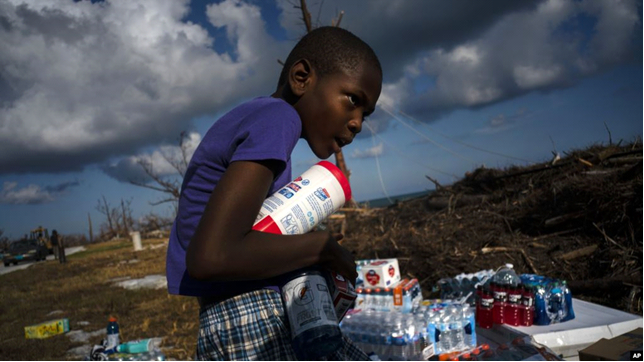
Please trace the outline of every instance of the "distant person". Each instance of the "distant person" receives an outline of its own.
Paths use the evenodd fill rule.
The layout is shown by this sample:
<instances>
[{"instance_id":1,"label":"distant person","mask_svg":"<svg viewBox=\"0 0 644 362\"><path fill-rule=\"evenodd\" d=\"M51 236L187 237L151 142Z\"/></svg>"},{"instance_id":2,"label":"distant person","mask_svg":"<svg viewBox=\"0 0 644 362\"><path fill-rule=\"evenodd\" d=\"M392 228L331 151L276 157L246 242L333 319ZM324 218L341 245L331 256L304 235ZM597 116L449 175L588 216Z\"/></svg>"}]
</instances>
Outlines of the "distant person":
<instances>
[{"instance_id":1,"label":"distant person","mask_svg":"<svg viewBox=\"0 0 644 362\"><path fill-rule=\"evenodd\" d=\"M45 246L43 247L47 248L47 242L44 237L42 233L43 232L39 232L37 236L37 243L40 245ZM49 248L48 251L49 253Z\"/></svg>"},{"instance_id":2,"label":"distant person","mask_svg":"<svg viewBox=\"0 0 644 362\"><path fill-rule=\"evenodd\" d=\"M202 360L291 360L296 359L276 277L301 268L317 265L338 273L354 283L357 277L354 255L338 243L344 236L326 231L316 231L301 235L276 235L251 230L264 199L291 181L291 154L298 140L303 137L317 157L326 159L352 141L361 130L364 118L373 112L381 91L382 71L378 58L369 46L347 30L335 27L322 27L312 31L298 42L287 58L274 93L270 96L259 97L241 104L220 118L205 135L192 157L183 181L178 211L171 233L167 255L168 293L200 297L200 324L196 358ZM368 360L368 356L345 338L345 344L329 358L340 360Z\"/></svg>"},{"instance_id":3,"label":"distant person","mask_svg":"<svg viewBox=\"0 0 644 362\"><path fill-rule=\"evenodd\" d=\"M56 230L53 230L51 235L50 240L54 253L55 259L59 259L59 236Z\"/></svg>"}]
</instances>

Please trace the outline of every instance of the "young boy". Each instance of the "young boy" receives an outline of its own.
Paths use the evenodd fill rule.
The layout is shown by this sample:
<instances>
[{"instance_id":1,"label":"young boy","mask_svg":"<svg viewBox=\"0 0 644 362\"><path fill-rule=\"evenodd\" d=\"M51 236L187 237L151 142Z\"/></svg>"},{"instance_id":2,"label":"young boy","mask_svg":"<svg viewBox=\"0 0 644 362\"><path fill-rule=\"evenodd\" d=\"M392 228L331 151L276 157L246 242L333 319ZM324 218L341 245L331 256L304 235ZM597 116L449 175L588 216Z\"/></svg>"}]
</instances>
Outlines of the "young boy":
<instances>
[{"instance_id":1,"label":"young boy","mask_svg":"<svg viewBox=\"0 0 644 362\"><path fill-rule=\"evenodd\" d=\"M300 268L315 265L334 271L355 282L357 275L352 254L337 243L344 236L323 231L316 231L301 235L275 235L251 230L264 199L292 180L290 155L298 139L304 138L316 156L324 160L351 142L361 130L363 119L373 111L381 91L382 71L377 56L367 44L346 30L333 27L323 27L312 31L301 39L290 53L281 73L276 92L270 97L259 97L236 107L217 121L206 134L192 157L182 185L178 213L172 229L167 255L168 288L170 293L200 297L200 326L197 350L197 359L232 360L296 360L291 344L290 330L275 277ZM344 347L329 358L355 360L369 358L346 339Z\"/></svg>"}]
</instances>

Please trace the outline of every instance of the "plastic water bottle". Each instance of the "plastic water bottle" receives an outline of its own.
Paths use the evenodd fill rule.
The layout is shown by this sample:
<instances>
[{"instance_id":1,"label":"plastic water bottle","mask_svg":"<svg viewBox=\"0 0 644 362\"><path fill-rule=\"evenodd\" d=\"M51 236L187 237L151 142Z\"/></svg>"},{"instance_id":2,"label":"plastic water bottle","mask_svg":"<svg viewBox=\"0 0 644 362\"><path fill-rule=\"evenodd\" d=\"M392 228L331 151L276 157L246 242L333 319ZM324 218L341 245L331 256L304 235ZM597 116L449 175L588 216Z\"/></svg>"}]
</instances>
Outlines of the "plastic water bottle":
<instances>
[{"instance_id":1,"label":"plastic water bottle","mask_svg":"<svg viewBox=\"0 0 644 362\"><path fill-rule=\"evenodd\" d=\"M451 312L454 317L450 326L450 330L452 341L452 345L455 350L463 350L465 346L464 339L465 341L465 336L463 314L463 309L462 305L457 304L451 307Z\"/></svg>"},{"instance_id":2,"label":"plastic water bottle","mask_svg":"<svg viewBox=\"0 0 644 362\"><path fill-rule=\"evenodd\" d=\"M566 321L571 320L575 318L575 316L572 303L572 294L569 288L568 289L567 281L563 279L562 284L562 289L566 306L566 315L562 320L562 321Z\"/></svg>"},{"instance_id":3,"label":"plastic water bottle","mask_svg":"<svg viewBox=\"0 0 644 362\"><path fill-rule=\"evenodd\" d=\"M364 297L364 301L362 309L366 310L373 309L374 301L373 292L371 288L365 288L364 290L365 294Z\"/></svg>"},{"instance_id":4,"label":"plastic water bottle","mask_svg":"<svg viewBox=\"0 0 644 362\"><path fill-rule=\"evenodd\" d=\"M519 285L521 281L519 277L516 273L513 268L513 264L508 263L503 266L499 268L492 279L492 281L498 284L509 286L510 285L515 287Z\"/></svg>"},{"instance_id":5,"label":"plastic water bottle","mask_svg":"<svg viewBox=\"0 0 644 362\"><path fill-rule=\"evenodd\" d=\"M546 292L545 288L541 285L537 285L535 288L535 313L534 324L539 325L550 325L550 320L547 313L547 303Z\"/></svg>"},{"instance_id":6,"label":"plastic water bottle","mask_svg":"<svg viewBox=\"0 0 644 362\"><path fill-rule=\"evenodd\" d=\"M567 315L567 310L565 298L563 292L559 283L555 283L550 289L546 296L548 301L546 311L550 320L550 323L557 323L562 321Z\"/></svg>"},{"instance_id":7,"label":"plastic water bottle","mask_svg":"<svg viewBox=\"0 0 644 362\"><path fill-rule=\"evenodd\" d=\"M128 353L132 354L153 352L154 351L159 351L163 338L156 337L154 338L143 339L131 341L121 344L117 348L117 352L122 353Z\"/></svg>"},{"instance_id":8,"label":"plastic water bottle","mask_svg":"<svg viewBox=\"0 0 644 362\"><path fill-rule=\"evenodd\" d=\"M384 295L382 302L381 310L387 312L392 310L393 308L393 294L391 288L386 287L383 291L383 297Z\"/></svg>"},{"instance_id":9,"label":"plastic water bottle","mask_svg":"<svg viewBox=\"0 0 644 362\"><path fill-rule=\"evenodd\" d=\"M373 301L374 309L377 311L382 311L383 306L384 302L384 296L381 288L375 288L372 294L374 303Z\"/></svg>"},{"instance_id":10,"label":"plastic water bottle","mask_svg":"<svg viewBox=\"0 0 644 362\"><path fill-rule=\"evenodd\" d=\"M454 291L450 278L443 278L438 281L438 283L441 293L440 295L441 299L449 299L453 297Z\"/></svg>"},{"instance_id":11,"label":"plastic water bottle","mask_svg":"<svg viewBox=\"0 0 644 362\"><path fill-rule=\"evenodd\" d=\"M115 348L120 345L119 330L119 326L115 317L110 317L108 321L107 330L107 344L104 348L107 350Z\"/></svg>"},{"instance_id":12,"label":"plastic water bottle","mask_svg":"<svg viewBox=\"0 0 644 362\"><path fill-rule=\"evenodd\" d=\"M453 305L445 308L441 321L441 337L440 344L441 352L449 352L461 349L463 346L463 333L461 313L463 313L455 306Z\"/></svg>"},{"instance_id":13,"label":"plastic water bottle","mask_svg":"<svg viewBox=\"0 0 644 362\"><path fill-rule=\"evenodd\" d=\"M477 341L475 323L475 314L469 304L463 304L462 308L464 339L464 343L466 348L473 348L477 346Z\"/></svg>"},{"instance_id":14,"label":"plastic water bottle","mask_svg":"<svg viewBox=\"0 0 644 362\"><path fill-rule=\"evenodd\" d=\"M436 308L435 306L431 306L429 312L427 313L428 323L427 328L428 344L433 344L434 354L438 355L438 354L442 353L441 346L442 339L441 322L441 313L440 309Z\"/></svg>"}]
</instances>

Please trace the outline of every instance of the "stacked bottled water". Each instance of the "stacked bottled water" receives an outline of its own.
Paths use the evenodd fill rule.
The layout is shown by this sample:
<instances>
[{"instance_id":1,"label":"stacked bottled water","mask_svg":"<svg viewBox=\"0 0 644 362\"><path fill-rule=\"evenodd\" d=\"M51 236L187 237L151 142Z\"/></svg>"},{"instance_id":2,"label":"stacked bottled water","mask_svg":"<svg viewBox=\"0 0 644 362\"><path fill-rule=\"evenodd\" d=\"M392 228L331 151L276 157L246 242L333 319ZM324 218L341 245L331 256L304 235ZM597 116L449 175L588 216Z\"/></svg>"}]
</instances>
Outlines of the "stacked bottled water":
<instances>
[{"instance_id":1,"label":"stacked bottled water","mask_svg":"<svg viewBox=\"0 0 644 362\"><path fill-rule=\"evenodd\" d=\"M575 315L572 303L572 294L565 280L558 280L532 274L522 274L520 278L524 285L534 290L535 301L534 302L534 324L539 325L546 325L568 321L575 318Z\"/></svg>"},{"instance_id":2,"label":"stacked bottled water","mask_svg":"<svg viewBox=\"0 0 644 362\"><path fill-rule=\"evenodd\" d=\"M441 299L460 299L466 297L466 302L473 306L476 302L476 298L475 297L477 285L483 285L496 273L491 269L489 270L482 270L476 273L460 274L452 278L444 278L439 280L438 283L441 293Z\"/></svg>"},{"instance_id":3,"label":"stacked bottled water","mask_svg":"<svg viewBox=\"0 0 644 362\"><path fill-rule=\"evenodd\" d=\"M367 310L347 314L340 325L342 332L367 354L374 353L384 360L414 360L421 359L426 328L423 320L415 317L415 315L392 312L382 312Z\"/></svg>"}]
</instances>

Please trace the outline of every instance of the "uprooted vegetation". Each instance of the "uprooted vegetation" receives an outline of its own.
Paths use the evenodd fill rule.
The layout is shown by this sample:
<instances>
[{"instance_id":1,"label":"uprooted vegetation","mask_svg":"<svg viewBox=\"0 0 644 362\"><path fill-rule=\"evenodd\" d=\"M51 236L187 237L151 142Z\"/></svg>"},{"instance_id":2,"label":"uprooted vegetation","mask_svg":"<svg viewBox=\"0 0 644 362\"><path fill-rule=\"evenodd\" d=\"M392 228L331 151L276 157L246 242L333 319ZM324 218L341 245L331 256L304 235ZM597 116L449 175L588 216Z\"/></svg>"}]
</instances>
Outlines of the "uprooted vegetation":
<instances>
[{"instance_id":1,"label":"uprooted vegetation","mask_svg":"<svg viewBox=\"0 0 644 362\"><path fill-rule=\"evenodd\" d=\"M494 269L509 261L521 273L534 273L567 280L575 297L634 313L642 314L642 151L641 142L627 145L594 146L572 152L557 161L522 167L511 167L504 170L481 168L466 174L464 179L450 186L443 187L437 184L437 190L424 197L397 203L387 208L346 211L344 245L355 252L357 259L398 257L402 274L420 279L426 297L437 296L434 286L440 278L487 269Z\"/></svg>"}]
</instances>

